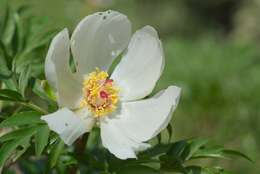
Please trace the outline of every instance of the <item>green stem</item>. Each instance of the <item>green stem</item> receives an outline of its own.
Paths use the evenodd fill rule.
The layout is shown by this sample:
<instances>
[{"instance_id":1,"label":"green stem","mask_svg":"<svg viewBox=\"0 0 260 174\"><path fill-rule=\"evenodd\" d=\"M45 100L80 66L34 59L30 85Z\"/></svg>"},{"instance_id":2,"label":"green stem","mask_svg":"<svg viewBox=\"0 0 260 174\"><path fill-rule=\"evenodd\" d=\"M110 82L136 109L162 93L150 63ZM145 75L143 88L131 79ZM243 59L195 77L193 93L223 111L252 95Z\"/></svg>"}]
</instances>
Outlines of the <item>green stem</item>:
<instances>
[{"instance_id":1,"label":"green stem","mask_svg":"<svg viewBox=\"0 0 260 174\"><path fill-rule=\"evenodd\" d=\"M84 155L83 155L85 150L89 135L89 133L85 133L81 138L76 141L75 145L75 149L74 154L75 152L75 157L77 158L78 162L82 161L82 157L84 157ZM78 166L76 165L74 165L69 168L69 173L72 174L76 174L78 170Z\"/></svg>"},{"instance_id":2,"label":"green stem","mask_svg":"<svg viewBox=\"0 0 260 174\"><path fill-rule=\"evenodd\" d=\"M33 110L34 110L45 115L49 113L40 107L30 102L26 103L27 102L22 102L19 104L23 104L22 105L32 109Z\"/></svg>"}]
</instances>

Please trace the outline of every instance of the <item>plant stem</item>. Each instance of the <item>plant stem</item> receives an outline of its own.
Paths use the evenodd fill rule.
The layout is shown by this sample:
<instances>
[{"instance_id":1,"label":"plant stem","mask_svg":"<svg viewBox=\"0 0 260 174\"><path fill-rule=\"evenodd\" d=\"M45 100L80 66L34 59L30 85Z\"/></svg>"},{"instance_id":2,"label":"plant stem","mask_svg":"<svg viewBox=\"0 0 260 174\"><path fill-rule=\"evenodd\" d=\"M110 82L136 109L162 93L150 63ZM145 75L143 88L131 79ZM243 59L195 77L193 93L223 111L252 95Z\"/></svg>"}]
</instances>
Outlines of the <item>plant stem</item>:
<instances>
[{"instance_id":1,"label":"plant stem","mask_svg":"<svg viewBox=\"0 0 260 174\"><path fill-rule=\"evenodd\" d=\"M28 102L20 102L21 105L22 103L22 105L30 108L38 112L46 115L47 114L49 113L40 107L30 102L26 103Z\"/></svg>"},{"instance_id":2,"label":"plant stem","mask_svg":"<svg viewBox=\"0 0 260 174\"><path fill-rule=\"evenodd\" d=\"M85 133L87 134L84 134L81 138L76 141L75 146L75 154L78 161L79 162L81 161L82 157L84 157L83 153L84 155L84 153L87 142L89 135L89 133ZM69 168L69 173L72 174L76 174L78 169L76 165L74 165Z\"/></svg>"}]
</instances>

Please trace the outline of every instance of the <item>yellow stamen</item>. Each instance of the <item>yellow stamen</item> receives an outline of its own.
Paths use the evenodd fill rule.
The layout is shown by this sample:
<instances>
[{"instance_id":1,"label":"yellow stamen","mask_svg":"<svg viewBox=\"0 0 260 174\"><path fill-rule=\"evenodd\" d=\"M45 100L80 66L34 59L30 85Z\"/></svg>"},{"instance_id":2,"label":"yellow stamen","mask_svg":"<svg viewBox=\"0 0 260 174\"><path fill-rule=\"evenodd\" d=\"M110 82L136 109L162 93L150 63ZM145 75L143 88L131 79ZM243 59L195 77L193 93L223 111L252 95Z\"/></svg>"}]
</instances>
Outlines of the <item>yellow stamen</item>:
<instances>
[{"instance_id":1,"label":"yellow stamen","mask_svg":"<svg viewBox=\"0 0 260 174\"><path fill-rule=\"evenodd\" d=\"M109 76L107 72L103 71L100 71L97 67L95 72L90 73L84 81L83 84L83 90L84 98L81 103L82 107L86 106L93 114L96 117L104 116L109 114L115 110L119 99L118 95L119 91L119 89L115 87L112 79L108 79Z\"/></svg>"}]
</instances>

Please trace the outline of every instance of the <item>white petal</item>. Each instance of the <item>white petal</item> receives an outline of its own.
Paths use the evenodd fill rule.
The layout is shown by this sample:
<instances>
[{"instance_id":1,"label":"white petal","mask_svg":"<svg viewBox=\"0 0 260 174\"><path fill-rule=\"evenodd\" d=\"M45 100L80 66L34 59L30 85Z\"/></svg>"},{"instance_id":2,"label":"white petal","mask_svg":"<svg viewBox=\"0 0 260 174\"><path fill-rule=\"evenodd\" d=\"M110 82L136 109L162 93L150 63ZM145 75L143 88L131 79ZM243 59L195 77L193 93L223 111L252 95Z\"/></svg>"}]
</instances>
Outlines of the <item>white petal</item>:
<instances>
[{"instance_id":1,"label":"white petal","mask_svg":"<svg viewBox=\"0 0 260 174\"><path fill-rule=\"evenodd\" d=\"M107 120L101 122L101 137L103 146L108 149L108 150L118 158L122 159L135 158L136 158L136 152L147 149L151 145L143 143L137 142L136 142L129 138L115 125L114 119L105 119Z\"/></svg>"},{"instance_id":2,"label":"white petal","mask_svg":"<svg viewBox=\"0 0 260 174\"><path fill-rule=\"evenodd\" d=\"M105 12L98 12L88 16L81 21L76 28L72 35L71 42L71 46L73 55L80 74L85 75L90 72L95 70L96 67L102 70L108 70L108 69L115 57L116 57L126 48L131 36L131 24L126 16L118 12L109 10Z\"/></svg>"},{"instance_id":3,"label":"white petal","mask_svg":"<svg viewBox=\"0 0 260 174\"><path fill-rule=\"evenodd\" d=\"M180 88L174 86L170 86L165 90L154 97L149 99L131 102L122 103L121 111L114 120L116 120L115 123L120 129L122 131L126 133L129 137L138 142L143 142L148 140L152 138L157 135L160 131L166 127L171 119L172 114L176 107L178 103L180 95Z\"/></svg>"},{"instance_id":4,"label":"white petal","mask_svg":"<svg viewBox=\"0 0 260 174\"><path fill-rule=\"evenodd\" d=\"M69 30L65 29L64 30L57 34L52 41L46 58L45 65L45 72L46 78L52 87L57 90L58 98L59 105L63 107L76 108L79 104L79 102L82 95L82 85L80 81L76 79L76 77L71 71L69 66L70 48L70 44L68 31Z\"/></svg>"},{"instance_id":5,"label":"white petal","mask_svg":"<svg viewBox=\"0 0 260 174\"><path fill-rule=\"evenodd\" d=\"M56 112L48 115L44 116L41 117L42 120L46 121L50 129L59 134L61 138L67 145L71 145L76 139L86 132L90 131L93 126L94 119L90 118L89 114L84 116L83 117L82 112L80 116L74 113L68 109L66 108L62 108ZM80 119L84 117L87 118L88 116L88 119Z\"/></svg>"},{"instance_id":6,"label":"white petal","mask_svg":"<svg viewBox=\"0 0 260 174\"><path fill-rule=\"evenodd\" d=\"M149 26L146 26L134 34L131 40L127 51L120 62L115 69L111 77L117 84L120 88L121 93L122 97L121 100L124 101L135 100L143 98L151 93L153 89L163 70L164 64L164 56L162 46L155 29Z\"/></svg>"}]
</instances>

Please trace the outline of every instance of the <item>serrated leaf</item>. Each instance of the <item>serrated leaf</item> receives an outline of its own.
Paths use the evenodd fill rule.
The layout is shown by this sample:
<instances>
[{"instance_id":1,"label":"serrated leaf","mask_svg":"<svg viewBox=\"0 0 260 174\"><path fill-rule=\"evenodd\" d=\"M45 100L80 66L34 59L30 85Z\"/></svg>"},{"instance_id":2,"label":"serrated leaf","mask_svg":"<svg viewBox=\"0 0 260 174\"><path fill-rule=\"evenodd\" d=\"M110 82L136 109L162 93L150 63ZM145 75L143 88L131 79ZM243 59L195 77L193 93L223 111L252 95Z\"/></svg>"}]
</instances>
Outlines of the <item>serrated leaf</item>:
<instances>
[{"instance_id":1,"label":"serrated leaf","mask_svg":"<svg viewBox=\"0 0 260 174\"><path fill-rule=\"evenodd\" d=\"M0 141L1 143L4 142L17 139L18 138L28 136L30 135L31 136L36 133L37 129L37 127L31 127L27 128L24 128L15 130L8 133L0 137Z\"/></svg>"},{"instance_id":2,"label":"serrated leaf","mask_svg":"<svg viewBox=\"0 0 260 174\"><path fill-rule=\"evenodd\" d=\"M39 127L36 134L35 135L35 152L37 156L40 156L42 153L44 149L48 143L48 142L50 131L47 125L43 125Z\"/></svg>"},{"instance_id":3,"label":"serrated leaf","mask_svg":"<svg viewBox=\"0 0 260 174\"><path fill-rule=\"evenodd\" d=\"M142 165L138 165L134 166L129 166L122 168L117 172L115 173L118 174L160 174L160 172L150 167Z\"/></svg>"},{"instance_id":4,"label":"serrated leaf","mask_svg":"<svg viewBox=\"0 0 260 174\"><path fill-rule=\"evenodd\" d=\"M0 128L7 127L11 127L23 125L30 124L40 123L44 123L40 118L41 114L37 112L33 111L27 111L23 112L17 113L6 119L0 123Z\"/></svg>"},{"instance_id":5,"label":"serrated leaf","mask_svg":"<svg viewBox=\"0 0 260 174\"><path fill-rule=\"evenodd\" d=\"M23 101L23 98L20 93L17 92L13 90L5 89L0 89L0 100L15 101Z\"/></svg>"},{"instance_id":6,"label":"serrated leaf","mask_svg":"<svg viewBox=\"0 0 260 174\"><path fill-rule=\"evenodd\" d=\"M55 167L56 164L62 152L64 146L64 142L59 138L56 142L51 150L50 154L50 158L49 160L50 166L51 168Z\"/></svg>"}]
</instances>

